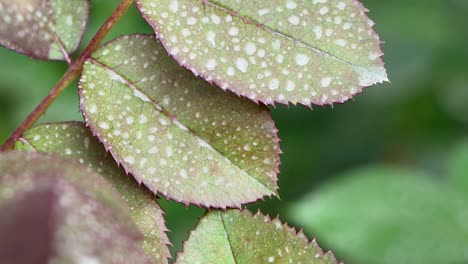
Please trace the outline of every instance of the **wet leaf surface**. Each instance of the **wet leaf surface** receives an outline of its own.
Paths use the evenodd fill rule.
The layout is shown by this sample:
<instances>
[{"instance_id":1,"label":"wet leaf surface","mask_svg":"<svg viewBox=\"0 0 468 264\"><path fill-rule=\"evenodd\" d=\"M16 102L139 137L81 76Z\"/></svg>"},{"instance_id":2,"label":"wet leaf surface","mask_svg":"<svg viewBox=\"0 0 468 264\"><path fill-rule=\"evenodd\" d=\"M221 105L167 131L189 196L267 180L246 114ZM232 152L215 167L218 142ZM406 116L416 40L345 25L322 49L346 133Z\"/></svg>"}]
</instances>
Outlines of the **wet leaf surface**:
<instances>
[{"instance_id":1,"label":"wet leaf surface","mask_svg":"<svg viewBox=\"0 0 468 264\"><path fill-rule=\"evenodd\" d=\"M17 0L13 1L5 0L0 0L0 45L4 46L15 51L38 59L65 60L69 61L69 54L73 53L78 46L85 29L89 13L89 0Z\"/></svg>"},{"instance_id":2,"label":"wet leaf surface","mask_svg":"<svg viewBox=\"0 0 468 264\"><path fill-rule=\"evenodd\" d=\"M141 250L140 243L141 236L132 222L125 206L119 195L110 184L103 180L101 176L85 166L58 157L35 153L17 152L11 152L0 155L0 170L3 174L0 178L0 208L4 208L2 212L0 244L8 244L11 251L1 252L7 248L1 247L0 263L13 263L17 260L33 260L17 254L29 254L21 249L34 248L34 254L29 257L37 256L36 260L47 258L47 263L94 263L98 262L109 263L128 263L129 258L135 263L149 263L148 259ZM40 221L26 228L36 230L30 233L18 230L41 216L51 219L45 223ZM42 243L38 237L29 237L40 233L44 235ZM14 241L6 240L13 237L12 230L16 235ZM38 209L44 209L36 215ZM21 248L10 248L14 246Z\"/></svg>"},{"instance_id":3,"label":"wet leaf surface","mask_svg":"<svg viewBox=\"0 0 468 264\"><path fill-rule=\"evenodd\" d=\"M182 65L209 81L253 100L271 104L275 102L311 105L311 103L319 105L343 102L361 92L362 88L388 80L381 58L380 41L378 36L372 29L373 23L366 15L367 10L356 0L316 0L312 1L282 0L269 1L227 0L172 0L168 1L146 0L137 0L138 7L169 53Z\"/></svg>"},{"instance_id":4,"label":"wet leaf surface","mask_svg":"<svg viewBox=\"0 0 468 264\"><path fill-rule=\"evenodd\" d=\"M242 204L275 194L280 152L278 142L277 131L267 108L218 89L197 78L177 65L167 54L160 44L151 36L133 35L120 38L102 47L85 63L80 92L81 107L86 123L119 163L139 181L144 184L155 193L160 193L169 198L185 204L190 203L210 207L238 207Z\"/></svg>"},{"instance_id":5,"label":"wet leaf surface","mask_svg":"<svg viewBox=\"0 0 468 264\"><path fill-rule=\"evenodd\" d=\"M143 248L147 255L151 257L153 263L167 263L167 260L170 255L167 245L170 243L165 233L167 230L164 222L163 213L156 200L156 197L143 186L140 186L131 176L127 175L122 168L118 168L116 163L99 142L86 128L84 123L78 122L65 122L40 125L24 133L22 138L16 143L16 148L32 151L44 152L57 154L67 158L76 160L83 164L87 165L99 173L112 184L119 193L130 209L130 213L139 230L144 235Z\"/></svg>"},{"instance_id":6,"label":"wet leaf surface","mask_svg":"<svg viewBox=\"0 0 468 264\"><path fill-rule=\"evenodd\" d=\"M309 242L302 232L296 233L296 231L278 219L272 219L259 213L252 215L249 211L229 210L227 211L212 211L201 219L196 229L191 233L189 238L184 245L184 251L177 256L177 263L226 263L292 263L327 264L338 263L331 252L324 254L315 241Z\"/></svg>"}]
</instances>

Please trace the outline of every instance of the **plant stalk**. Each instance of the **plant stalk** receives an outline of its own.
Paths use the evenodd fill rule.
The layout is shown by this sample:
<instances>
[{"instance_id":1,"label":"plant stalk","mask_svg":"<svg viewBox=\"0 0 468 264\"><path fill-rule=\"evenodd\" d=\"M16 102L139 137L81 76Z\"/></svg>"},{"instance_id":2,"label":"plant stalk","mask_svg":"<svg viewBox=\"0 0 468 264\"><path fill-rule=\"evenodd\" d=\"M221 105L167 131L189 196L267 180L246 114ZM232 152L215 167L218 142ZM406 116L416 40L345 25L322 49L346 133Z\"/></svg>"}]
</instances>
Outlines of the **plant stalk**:
<instances>
[{"instance_id":1,"label":"plant stalk","mask_svg":"<svg viewBox=\"0 0 468 264\"><path fill-rule=\"evenodd\" d=\"M87 47L71 65L60 80L49 93L36 107L26 118L21 124L0 147L0 153L14 148L14 143L15 143L27 129L31 128L36 122L46 111L50 106L63 91L81 74L85 60L98 48L100 44L109 32L131 5L134 0L122 0L122 1L106 22L105 22L94 36Z\"/></svg>"}]
</instances>

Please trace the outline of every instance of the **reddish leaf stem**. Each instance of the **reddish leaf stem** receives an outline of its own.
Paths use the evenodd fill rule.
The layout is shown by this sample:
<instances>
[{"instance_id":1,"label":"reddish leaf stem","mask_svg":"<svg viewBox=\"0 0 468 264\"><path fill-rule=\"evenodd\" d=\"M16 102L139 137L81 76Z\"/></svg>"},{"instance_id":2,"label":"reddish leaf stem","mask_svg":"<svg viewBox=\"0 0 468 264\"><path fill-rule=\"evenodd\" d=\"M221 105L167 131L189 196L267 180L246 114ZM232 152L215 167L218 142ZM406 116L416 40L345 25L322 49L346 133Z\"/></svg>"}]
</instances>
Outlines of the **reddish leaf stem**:
<instances>
[{"instance_id":1,"label":"reddish leaf stem","mask_svg":"<svg viewBox=\"0 0 468 264\"><path fill-rule=\"evenodd\" d=\"M13 144L17 141L26 130L32 127L37 120L44 114L49 107L64 90L79 76L82 71L85 60L97 49L104 38L130 6L134 0L123 0L120 4L95 35L87 47L71 65L60 80L43 100L36 107L15 131L10 136L0 148L0 153L13 148Z\"/></svg>"}]
</instances>

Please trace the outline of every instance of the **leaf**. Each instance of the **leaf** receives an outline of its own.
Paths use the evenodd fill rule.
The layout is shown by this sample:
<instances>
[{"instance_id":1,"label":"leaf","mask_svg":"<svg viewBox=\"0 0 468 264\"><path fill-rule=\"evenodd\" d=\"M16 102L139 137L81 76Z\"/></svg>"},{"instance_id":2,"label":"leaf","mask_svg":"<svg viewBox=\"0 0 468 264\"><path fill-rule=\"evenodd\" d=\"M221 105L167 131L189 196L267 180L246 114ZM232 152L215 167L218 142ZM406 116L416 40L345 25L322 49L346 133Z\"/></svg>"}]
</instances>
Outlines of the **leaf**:
<instances>
[{"instance_id":1,"label":"leaf","mask_svg":"<svg viewBox=\"0 0 468 264\"><path fill-rule=\"evenodd\" d=\"M358 1L352 0L331 1L321 0L307 1L287 0L261 1L201 0L197 1L183 0L160 1L156 0L136 0L138 8L168 51L180 64L209 81L255 101L259 101L269 104L276 102L310 105L315 104L320 105L346 101L367 86L388 80L382 63L379 37L372 29L373 22L365 15L366 10Z\"/></svg>"},{"instance_id":2,"label":"leaf","mask_svg":"<svg viewBox=\"0 0 468 264\"><path fill-rule=\"evenodd\" d=\"M226 211L212 211L201 219L197 227L190 235L184 246L184 252L178 255L177 263L247 263L308 263L312 264L327 263L337 263L335 258L331 252L324 254L315 241L309 242L302 232L298 233L287 225L282 223L278 218L273 220L259 213L252 215L249 211L230 210Z\"/></svg>"},{"instance_id":3,"label":"leaf","mask_svg":"<svg viewBox=\"0 0 468 264\"><path fill-rule=\"evenodd\" d=\"M392 168L376 167L358 170L340 177L307 196L292 208L290 215L293 220L307 230L311 231L347 259L354 263L371 264L380 263L384 264L403 263L467 263L468 233L468 200L450 186L432 179L427 175L415 171Z\"/></svg>"},{"instance_id":4,"label":"leaf","mask_svg":"<svg viewBox=\"0 0 468 264\"><path fill-rule=\"evenodd\" d=\"M101 176L82 165L53 156L32 153L18 152L10 152L0 155L0 170L3 174L0 178L0 208L4 209L0 224L0 245L8 244L11 251L5 252L4 246L0 250L0 263L16 263L21 260L28 261L30 257L22 256L29 253L29 249L34 250L34 255L39 259L47 258L47 263L128 263L129 258L134 263L148 263L147 257L141 252L140 243L140 235L133 224L119 195ZM40 238L31 236L38 234L46 235ZM26 233L22 228L31 231ZM27 224L34 221L33 225ZM9 239L14 237L13 241Z\"/></svg>"},{"instance_id":5,"label":"leaf","mask_svg":"<svg viewBox=\"0 0 468 264\"><path fill-rule=\"evenodd\" d=\"M144 236L142 246L146 254L151 257L153 263L167 263L167 260L170 255L167 245L170 243L165 233L167 229L164 222L163 213L152 193L139 186L134 179L126 175L122 169L118 169L117 165L113 159L106 153L102 145L91 134L85 127L84 123L78 122L66 122L40 125L24 133L17 143L15 148L43 152L52 153L76 160L83 164L85 164L97 171L111 183L125 201L130 209L130 213L139 230Z\"/></svg>"},{"instance_id":6,"label":"leaf","mask_svg":"<svg viewBox=\"0 0 468 264\"><path fill-rule=\"evenodd\" d=\"M453 153L449 159L448 165L448 169L450 181L454 187L458 189L468 197L468 140L464 140L459 143Z\"/></svg>"},{"instance_id":7,"label":"leaf","mask_svg":"<svg viewBox=\"0 0 468 264\"><path fill-rule=\"evenodd\" d=\"M89 0L16 0L12 1L4 0L0 0L0 45L31 57L40 59L57 60L66 60L70 62L69 54L73 53L78 46L86 27L88 18L90 5Z\"/></svg>"},{"instance_id":8,"label":"leaf","mask_svg":"<svg viewBox=\"0 0 468 264\"><path fill-rule=\"evenodd\" d=\"M53 216L54 203L58 203L52 188L45 189L32 191L28 192L18 199L13 199L0 208L1 212L7 212L7 214L2 214L0 221L0 263L7 263L23 264L35 263L48 263L49 255L52 251L53 228L54 222Z\"/></svg>"},{"instance_id":9,"label":"leaf","mask_svg":"<svg viewBox=\"0 0 468 264\"><path fill-rule=\"evenodd\" d=\"M279 159L279 149L276 129L267 108L212 87L202 80L183 70L168 56L153 36L132 35L120 38L99 49L85 64L80 84L81 109L87 124L117 161L140 182L144 183L150 190L185 204L191 203L208 207L238 207L243 203L252 202L266 195L275 194Z\"/></svg>"}]
</instances>

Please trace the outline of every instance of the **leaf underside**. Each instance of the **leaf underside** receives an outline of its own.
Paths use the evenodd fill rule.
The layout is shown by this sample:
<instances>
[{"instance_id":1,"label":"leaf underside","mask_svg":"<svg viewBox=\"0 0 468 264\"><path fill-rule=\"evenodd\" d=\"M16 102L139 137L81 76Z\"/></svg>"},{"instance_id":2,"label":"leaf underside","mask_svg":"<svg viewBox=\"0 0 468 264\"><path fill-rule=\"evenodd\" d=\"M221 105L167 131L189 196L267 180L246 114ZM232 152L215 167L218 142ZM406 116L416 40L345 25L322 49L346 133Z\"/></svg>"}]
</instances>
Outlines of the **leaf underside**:
<instances>
[{"instance_id":1,"label":"leaf underside","mask_svg":"<svg viewBox=\"0 0 468 264\"><path fill-rule=\"evenodd\" d=\"M379 37L372 29L373 22L365 15L366 10L357 0L312 0L308 1L292 0L259 1L239 0L171 0L167 1L149 0L136 0L139 9L167 50L180 64L209 81L255 101L260 101L268 104L279 103L300 103L309 106L313 103L319 105L343 102L351 98L365 87L388 80L382 63Z\"/></svg>"},{"instance_id":2,"label":"leaf underside","mask_svg":"<svg viewBox=\"0 0 468 264\"><path fill-rule=\"evenodd\" d=\"M140 236L125 209L124 203L112 186L102 179L100 175L79 164L56 157L42 154L18 152L8 152L0 156L0 170L3 174L0 178L0 206L9 211L2 211L2 223L0 240L8 239L11 230L17 230L15 245L25 248L30 247L41 248L52 252L42 252L42 259L47 256L47 263L128 263L128 259L135 260L135 263L148 263L148 259L139 246ZM50 221L46 224L50 229L47 233L50 241L43 241L51 246L33 245L29 243L40 242L37 238L29 238L35 233L25 234L18 230L26 222L34 220L35 215L27 213L34 208L27 208L35 204L48 212ZM23 258L17 254L29 254L29 252L11 249L15 251L0 255L0 263L17 263L18 258ZM44 224L34 223L39 225L35 228L44 228ZM27 220L23 217L33 217ZM13 242L7 241L8 245Z\"/></svg>"},{"instance_id":3,"label":"leaf underside","mask_svg":"<svg viewBox=\"0 0 468 264\"><path fill-rule=\"evenodd\" d=\"M88 18L90 5L88 0L0 0L0 45L4 46L15 51L38 59L59 60L65 60L70 61L69 54L73 53L77 48L86 27Z\"/></svg>"},{"instance_id":4,"label":"leaf underside","mask_svg":"<svg viewBox=\"0 0 468 264\"><path fill-rule=\"evenodd\" d=\"M249 211L229 210L227 211L212 211L201 219L197 227L190 235L184 246L184 251L178 254L177 263L207 263L223 263L227 264L244 263L288 263L327 264L338 263L331 252L324 254L315 241L309 242L302 232L296 233L296 231L276 218L272 220L260 213L253 215Z\"/></svg>"},{"instance_id":5,"label":"leaf underside","mask_svg":"<svg viewBox=\"0 0 468 264\"><path fill-rule=\"evenodd\" d=\"M16 148L25 150L51 153L60 155L66 158L77 160L81 163L87 165L99 173L111 183L120 194L130 209L130 213L139 230L144 235L143 246L146 254L151 258L153 263L166 263L170 255L167 245L170 243L165 233L166 229L162 211L152 194L144 188L140 187L134 179L125 174L123 170L118 168L116 163L106 152L104 148L90 132L85 128L85 124L80 122L66 122L40 125L24 133L22 137L16 144Z\"/></svg>"},{"instance_id":6,"label":"leaf underside","mask_svg":"<svg viewBox=\"0 0 468 264\"><path fill-rule=\"evenodd\" d=\"M251 202L263 197L275 194L280 152L278 142L277 131L266 107L258 105L212 86L179 67L167 54L153 36L132 35L120 38L102 47L85 63L82 77L80 81L80 104L86 123L119 163L139 181L155 193L160 193L169 198L185 204L191 203L208 207L238 207L243 203Z\"/></svg>"}]
</instances>

